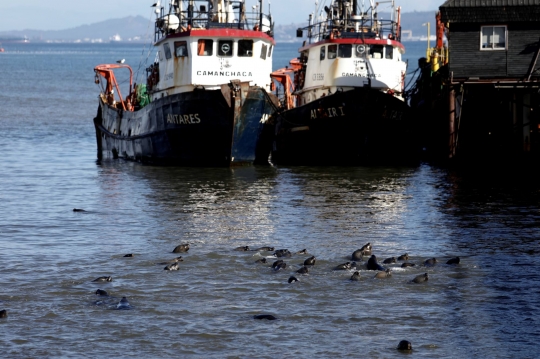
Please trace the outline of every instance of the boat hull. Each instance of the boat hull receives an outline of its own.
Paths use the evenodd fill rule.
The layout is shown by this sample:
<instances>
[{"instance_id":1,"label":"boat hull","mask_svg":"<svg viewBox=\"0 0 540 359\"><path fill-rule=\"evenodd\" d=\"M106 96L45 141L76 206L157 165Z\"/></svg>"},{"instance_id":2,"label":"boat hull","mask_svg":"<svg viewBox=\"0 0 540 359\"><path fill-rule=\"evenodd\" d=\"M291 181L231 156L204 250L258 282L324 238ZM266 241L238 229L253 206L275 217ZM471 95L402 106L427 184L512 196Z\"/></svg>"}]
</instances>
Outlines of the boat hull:
<instances>
[{"instance_id":1,"label":"boat hull","mask_svg":"<svg viewBox=\"0 0 540 359\"><path fill-rule=\"evenodd\" d=\"M276 133L271 158L272 163L292 165L350 165L405 162L417 161L419 155L418 130L414 120L411 116L409 106L401 100L391 95L365 87L343 92L338 92L321 98L304 105L288 110L276 115Z\"/></svg>"},{"instance_id":2,"label":"boat hull","mask_svg":"<svg viewBox=\"0 0 540 359\"><path fill-rule=\"evenodd\" d=\"M136 111L126 111L107 104L101 98L97 116L94 120L97 141L98 159L109 158L118 158L152 164L161 165L196 166L221 166L242 165L268 162L271 145L271 139L274 129L266 120L274 110L275 104L271 94L258 87L243 86L234 93L224 86L222 90L199 90L162 97Z\"/></svg>"}]
</instances>

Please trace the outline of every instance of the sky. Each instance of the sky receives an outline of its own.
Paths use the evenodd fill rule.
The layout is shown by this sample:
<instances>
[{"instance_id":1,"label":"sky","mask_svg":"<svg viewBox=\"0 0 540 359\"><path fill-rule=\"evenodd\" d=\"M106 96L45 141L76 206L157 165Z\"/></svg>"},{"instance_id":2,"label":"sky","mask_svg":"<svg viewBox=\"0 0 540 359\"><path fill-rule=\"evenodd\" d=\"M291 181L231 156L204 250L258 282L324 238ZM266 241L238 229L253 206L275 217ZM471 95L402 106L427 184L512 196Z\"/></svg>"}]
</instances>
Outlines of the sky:
<instances>
[{"instance_id":1,"label":"sky","mask_svg":"<svg viewBox=\"0 0 540 359\"><path fill-rule=\"evenodd\" d=\"M0 31L21 30L63 30L115 18L140 15L146 18L153 18L153 14L151 6L156 0L0 0ZM277 25L303 22L307 20L308 14L315 9L315 0L263 0L263 6L267 10L269 2L274 20ZM436 11L445 0L396 0L396 5L401 6L403 13L417 11ZM257 3L257 0L246 0L246 5L251 6ZM161 0L162 4L170 2L167 0ZM329 0L317 0L322 3ZM367 4L370 0L364 0Z\"/></svg>"}]
</instances>

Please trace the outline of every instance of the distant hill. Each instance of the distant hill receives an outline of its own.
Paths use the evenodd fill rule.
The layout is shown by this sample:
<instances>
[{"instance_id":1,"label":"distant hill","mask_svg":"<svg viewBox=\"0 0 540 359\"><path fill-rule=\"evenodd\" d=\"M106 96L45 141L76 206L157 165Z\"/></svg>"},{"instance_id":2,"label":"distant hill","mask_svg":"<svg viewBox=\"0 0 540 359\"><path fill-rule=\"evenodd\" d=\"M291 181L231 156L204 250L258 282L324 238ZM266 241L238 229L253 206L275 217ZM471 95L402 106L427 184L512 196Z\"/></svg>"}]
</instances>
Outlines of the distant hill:
<instances>
[{"instance_id":1,"label":"distant hill","mask_svg":"<svg viewBox=\"0 0 540 359\"><path fill-rule=\"evenodd\" d=\"M98 42L121 41L143 42L153 40L154 21L140 16L131 16L118 19L113 19L63 30L48 31L36 30L8 31L0 32L0 42L21 41L25 38L32 42ZM427 35L427 27L421 24L431 22L431 34L434 35L435 11L426 12L411 12L402 14L402 27L405 39L410 35L414 38ZM299 41L296 37L296 28L307 26L307 23L294 23L290 24L276 24L274 31L276 42L286 42ZM381 18L388 18L388 14L380 13Z\"/></svg>"},{"instance_id":2,"label":"distant hill","mask_svg":"<svg viewBox=\"0 0 540 359\"><path fill-rule=\"evenodd\" d=\"M62 30L47 31L37 30L8 31L0 32L0 41L27 38L32 42L50 41L67 42L98 42L121 41L145 41L145 39L153 39L154 27L154 21L140 16L130 16L125 18L113 19L87 25L83 25L73 28Z\"/></svg>"}]
</instances>

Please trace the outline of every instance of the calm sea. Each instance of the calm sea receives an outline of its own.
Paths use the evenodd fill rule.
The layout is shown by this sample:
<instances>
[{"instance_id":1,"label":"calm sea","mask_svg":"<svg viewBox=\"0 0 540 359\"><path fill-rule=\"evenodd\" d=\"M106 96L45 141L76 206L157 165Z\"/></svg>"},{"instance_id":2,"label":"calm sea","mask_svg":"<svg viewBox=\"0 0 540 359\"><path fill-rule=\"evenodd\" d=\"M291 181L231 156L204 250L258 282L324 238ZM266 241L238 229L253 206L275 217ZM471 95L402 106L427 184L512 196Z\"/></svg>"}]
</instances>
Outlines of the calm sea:
<instances>
[{"instance_id":1,"label":"calm sea","mask_svg":"<svg viewBox=\"0 0 540 359\"><path fill-rule=\"evenodd\" d=\"M140 62L154 57L140 44L4 44L6 52L0 54L0 204L0 309L7 310L8 318L0 318L0 347L4 358L80 358L84 357L139 358L202 357L207 358L343 358L347 357L394 358L402 355L395 349L400 340L410 340L415 358L537 358L540 329L540 181L501 167L468 172L421 164L415 167L331 167L161 168L113 160L97 163L93 118L96 114L98 89L94 82L93 66L123 58L137 70ZM373 280L374 272L360 269L361 281L349 282L352 271L333 271L334 267L349 260L352 252L370 241L379 260L408 253L415 266L405 269L392 263L393 277ZM297 254L285 259L289 267L277 272L255 260L265 257L272 263L271 252L239 252L232 249L246 245L252 248L271 246L296 252L305 248L309 255ZM273 67L282 67L295 55L299 44L277 44ZM421 43L406 43L411 73L426 47ZM311 254L318 260L307 276L294 273ZM179 271L165 271L160 263L182 254ZM130 301L131 310L116 310L116 305L124 295ZM182 242L192 245L188 253L176 254L171 251ZM410 283L415 276L428 272L428 283ZM434 256L439 262L435 267L422 267L423 261ZM278 320L254 320L256 314L273 314ZM456 267L444 263L455 255L462 259ZM112 282L92 282L99 276L112 276ZM110 297L97 297L96 289L106 290ZM301 281L288 284L289 276L296 275ZM79 207L87 212L72 212Z\"/></svg>"}]
</instances>

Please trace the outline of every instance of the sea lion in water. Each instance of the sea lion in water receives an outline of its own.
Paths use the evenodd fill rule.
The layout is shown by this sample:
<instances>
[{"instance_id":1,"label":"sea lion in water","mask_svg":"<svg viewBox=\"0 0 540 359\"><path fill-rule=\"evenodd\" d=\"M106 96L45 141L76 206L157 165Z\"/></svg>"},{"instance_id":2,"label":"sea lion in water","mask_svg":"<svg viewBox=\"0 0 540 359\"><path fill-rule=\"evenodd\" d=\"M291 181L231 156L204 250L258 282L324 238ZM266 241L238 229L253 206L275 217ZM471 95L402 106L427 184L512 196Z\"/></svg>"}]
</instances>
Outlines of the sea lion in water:
<instances>
[{"instance_id":1,"label":"sea lion in water","mask_svg":"<svg viewBox=\"0 0 540 359\"><path fill-rule=\"evenodd\" d=\"M356 249L358 250L354 251L351 257L351 260L356 261L361 261L363 258L364 253L362 249Z\"/></svg>"},{"instance_id":2,"label":"sea lion in water","mask_svg":"<svg viewBox=\"0 0 540 359\"><path fill-rule=\"evenodd\" d=\"M303 249L301 250L296 252L296 254L308 254L307 249Z\"/></svg>"},{"instance_id":3,"label":"sea lion in water","mask_svg":"<svg viewBox=\"0 0 540 359\"><path fill-rule=\"evenodd\" d=\"M93 280L93 282L110 282L112 281L112 277L110 276L103 276L99 277Z\"/></svg>"},{"instance_id":4,"label":"sea lion in water","mask_svg":"<svg viewBox=\"0 0 540 359\"><path fill-rule=\"evenodd\" d=\"M74 207L73 212L86 212L84 209L75 208Z\"/></svg>"},{"instance_id":5,"label":"sea lion in water","mask_svg":"<svg viewBox=\"0 0 540 359\"><path fill-rule=\"evenodd\" d=\"M335 270L349 270L356 267L356 263L354 262L347 262L336 266L334 269Z\"/></svg>"},{"instance_id":6,"label":"sea lion in water","mask_svg":"<svg viewBox=\"0 0 540 359\"><path fill-rule=\"evenodd\" d=\"M424 274L419 275L415 277L412 281L412 282L417 283L422 283L428 281L428 273L424 273Z\"/></svg>"},{"instance_id":7,"label":"sea lion in water","mask_svg":"<svg viewBox=\"0 0 540 359\"><path fill-rule=\"evenodd\" d=\"M404 262L403 264L402 262L401 268L405 268L415 266L415 264L414 263Z\"/></svg>"},{"instance_id":8,"label":"sea lion in water","mask_svg":"<svg viewBox=\"0 0 540 359\"><path fill-rule=\"evenodd\" d=\"M0 318L7 318L8 314L7 316L7 310L3 309L5 310L0 310Z\"/></svg>"},{"instance_id":9,"label":"sea lion in water","mask_svg":"<svg viewBox=\"0 0 540 359\"><path fill-rule=\"evenodd\" d=\"M274 247L270 247L264 246L266 247L261 247L257 249L254 250L256 251L273 251L275 250Z\"/></svg>"},{"instance_id":10,"label":"sea lion in water","mask_svg":"<svg viewBox=\"0 0 540 359\"><path fill-rule=\"evenodd\" d=\"M274 316L269 314L263 314L259 315L254 315L254 319L262 320L263 319L270 320L274 320L278 319Z\"/></svg>"},{"instance_id":11,"label":"sea lion in water","mask_svg":"<svg viewBox=\"0 0 540 359\"><path fill-rule=\"evenodd\" d=\"M398 261L408 260L409 258L409 257L408 253L406 253L402 255L397 258Z\"/></svg>"},{"instance_id":12,"label":"sea lion in water","mask_svg":"<svg viewBox=\"0 0 540 359\"><path fill-rule=\"evenodd\" d=\"M304 266L298 270L297 269L297 273L302 274L307 274L309 271L307 267L305 266Z\"/></svg>"},{"instance_id":13,"label":"sea lion in water","mask_svg":"<svg viewBox=\"0 0 540 359\"><path fill-rule=\"evenodd\" d=\"M297 282L299 281L296 277L293 276L289 277L288 282L288 283Z\"/></svg>"},{"instance_id":14,"label":"sea lion in water","mask_svg":"<svg viewBox=\"0 0 540 359\"><path fill-rule=\"evenodd\" d=\"M172 252L173 253L179 253L188 252L190 248L190 246L187 242L186 244L183 244L176 246Z\"/></svg>"},{"instance_id":15,"label":"sea lion in water","mask_svg":"<svg viewBox=\"0 0 540 359\"><path fill-rule=\"evenodd\" d=\"M233 250L237 251L249 251L249 246L240 246L242 247L238 247Z\"/></svg>"},{"instance_id":16,"label":"sea lion in water","mask_svg":"<svg viewBox=\"0 0 540 359\"><path fill-rule=\"evenodd\" d=\"M131 254L126 254L122 257L133 257L134 255L130 253Z\"/></svg>"},{"instance_id":17,"label":"sea lion in water","mask_svg":"<svg viewBox=\"0 0 540 359\"><path fill-rule=\"evenodd\" d=\"M360 274L357 270L356 272L354 272L350 279L352 281L359 281L361 279Z\"/></svg>"},{"instance_id":18,"label":"sea lion in water","mask_svg":"<svg viewBox=\"0 0 540 359\"><path fill-rule=\"evenodd\" d=\"M315 256L311 256L313 257L307 258L304 262L304 266L308 266L308 265L312 266L315 265L316 260Z\"/></svg>"},{"instance_id":19,"label":"sea lion in water","mask_svg":"<svg viewBox=\"0 0 540 359\"><path fill-rule=\"evenodd\" d=\"M364 255L368 255L372 254L372 246L370 242L368 242L368 243L361 247L361 251L365 252L364 253Z\"/></svg>"},{"instance_id":20,"label":"sea lion in water","mask_svg":"<svg viewBox=\"0 0 540 359\"><path fill-rule=\"evenodd\" d=\"M434 266L437 262L436 258L431 258L426 260L425 259L424 264L426 266Z\"/></svg>"},{"instance_id":21,"label":"sea lion in water","mask_svg":"<svg viewBox=\"0 0 540 359\"><path fill-rule=\"evenodd\" d=\"M455 264L459 264L460 262L460 258L458 257L454 257L456 258L452 258L447 261L446 264L450 265Z\"/></svg>"},{"instance_id":22,"label":"sea lion in water","mask_svg":"<svg viewBox=\"0 0 540 359\"><path fill-rule=\"evenodd\" d=\"M292 255L292 253L287 249L278 249L280 250L276 250L273 254L275 254L273 255L279 258L284 257L291 257Z\"/></svg>"},{"instance_id":23,"label":"sea lion in water","mask_svg":"<svg viewBox=\"0 0 540 359\"><path fill-rule=\"evenodd\" d=\"M392 258L388 258L383 261L383 264L387 264L396 263L396 258L394 257L390 257Z\"/></svg>"},{"instance_id":24,"label":"sea lion in water","mask_svg":"<svg viewBox=\"0 0 540 359\"><path fill-rule=\"evenodd\" d=\"M374 270L385 271L385 268L378 264L377 259L375 255L371 255L366 265L367 269L370 270Z\"/></svg>"},{"instance_id":25,"label":"sea lion in water","mask_svg":"<svg viewBox=\"0 0 540 359\"><path fill-rule=\"evenodd\" d=\"M282 260L277 260L272 264L272 268L276 271L286 268L287 264Z\"/></svg>"},{"instance_id":26,"label":"sea lion in water","mask_svg":"<svg viewBox=\"0 0 540 359\"><path fill-rule=\"evenodd\" d=\"M409 341L405 340L401 340L403 341L400 341L397 347L397 350L404 351L411 351L412 349L412 345Z\"/></svg>"},{"instance_id":27,"label":"sea lion in water","mask_svg":"<svg viewBox=\"0 0 540 359\"><path fill-rule=\"evenodd\" d=\"M254 262L257 263L261 263L265 264L267 263L267 259L265 258L260 258L262 259L258 259L258 260Z\"/></svg>"},{"instance_id":28,"label":"sea lion in water","mask_svg":"<svg viewBox=\"0 0 540 359\"><path fill-rule=\"evenodd\" d=\"M176 263L182 261L183 261L183 260L182 256L178 256L180 257L177 257L171 260L158 263L158 265L166 265L172 263Z\"/></svg>"},{"instance_id":29,"label":"sea lion in water","mask_svg":"<svg viewBox=\"0 0 540 359\"><path fill-rule=\"evenodd\" d=\"M118 303L116 308L119 309L130 309L131 307L126 297L122 297L122 298L119 303Z\"/></svg>"},{"instance_id":30,"label":"sea lion in water","mask_svg":"<svg viewBox=\"0 0 540 359\"><path fill-rule=\"evenodd\" d=\"M104 296L108 296L108 294L105 290L97 289L95 293L97 295Z\"/></svg>"},{"instance_id":31,"label":"sea lion in water","mask_svg":"<svg viewBox=\"0 0 540 359\"><path fill-rule=\"evenodd\" d=\"M373 277L376 278L381 279L388 278L392 276L390 269L385 269L387 270L383 272L379 272Z\"/></svg>"},{"instance_id":32,"label":"sea lion in water","mask_svg":"<svg viewBox=\"0 0 540 359\"><path fill-rule=\"evenodd\" d=\"M179 263L175 262L177 263L172 263L167 265L167 266L164 267L164 270L172 271L174 270L178 270L179 268Z\"/></svg>"}]
</instances>

